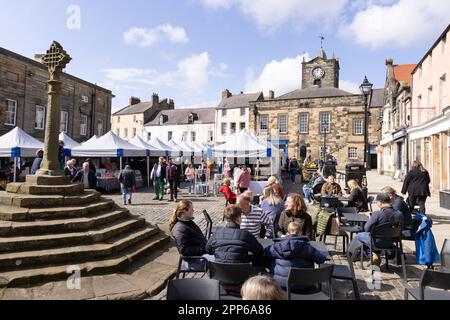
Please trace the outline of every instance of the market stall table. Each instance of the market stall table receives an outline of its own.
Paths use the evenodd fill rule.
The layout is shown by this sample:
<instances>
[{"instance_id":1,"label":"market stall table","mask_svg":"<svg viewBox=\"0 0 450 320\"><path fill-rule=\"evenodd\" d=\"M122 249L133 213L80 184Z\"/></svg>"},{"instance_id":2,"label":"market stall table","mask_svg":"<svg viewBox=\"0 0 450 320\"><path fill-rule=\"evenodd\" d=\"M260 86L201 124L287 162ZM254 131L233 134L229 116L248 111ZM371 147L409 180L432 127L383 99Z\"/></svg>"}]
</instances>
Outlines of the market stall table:
<instances>
[{"instance_id":1,"label":"market stall table","mask_svg":"<svg viewBox=\"0 0 450 320\"><path fill-rule=\"evenodd\" d=\"M97 178L97 188L105 190L105 192L115 191L116 190L120 190L120 183L117 177L101 177Z\"/></svg>"}]
</instances>

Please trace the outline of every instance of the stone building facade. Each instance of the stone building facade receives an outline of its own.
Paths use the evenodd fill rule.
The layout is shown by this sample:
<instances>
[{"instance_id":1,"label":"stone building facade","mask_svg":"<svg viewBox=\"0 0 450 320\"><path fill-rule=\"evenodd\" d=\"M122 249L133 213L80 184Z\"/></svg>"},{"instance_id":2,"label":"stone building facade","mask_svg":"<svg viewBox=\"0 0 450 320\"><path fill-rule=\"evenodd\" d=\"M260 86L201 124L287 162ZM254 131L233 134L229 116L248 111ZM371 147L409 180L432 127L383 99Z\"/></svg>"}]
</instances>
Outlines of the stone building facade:
<instances>
[{"instance_id":1,"label":"stone building facade","mask_svg":"<svg viewBox=\"0 0 450 320\"><path fill-rule=\"evenodd\" d=\"M322 49L318 56L309 62L304 62L302 81L304 89L294 91L276 98L250 102L250 129L254 130L259 136L266 136L274 143L279 143L280 147L290 157L294 156L303 159L310 155L314 159L324 158L324 154L333 156L337 159L339 167L343 168L347 163L364 163L364 103L362 95L355 95L339 89L339 64L336 59L327 60L325 53ZM380 140L380 112L382 104L380 97L384 95L384 90L374 90L371 106L369 111L370 115L368 128L371 159L370 166L374 169L377 165L377 159L376 148ZM329 65L333 65L335 69L329 70ZM317 68L321 68L323 72L316 72ZM332 74L331 78L326 79L327 74ZM309 86L312 83L316 85ZM320 84L317 80L321 80Z\"/></svg>"},{"instance_id":2,"label":"stone building facade","mask_svg":"<svg viewBox=\"0 0 450 320\"><path fill-rule=\"evenodd\" d=\"M47 68L37 60L30 59L0 47L0 136L6 133L18 126L32 136L40 140L44 139L46 109L47 105L47 82L49 78ZM113 95L111 91L63 72L61 79L62 83L61 94L61 131L64 131L75 140L80 142L85 141L94 135L102 135L108 132L111 126L111 107Z\"/></svg>"},{"instance_id":3,"label":"stone building facade","mask_svg":"<svg viewBox=\"0 0 450 320\"><path fill-rule=\"evenodd\" d=\"M141 102L140 98L131 97L128 106L113 114L112 121L112 131L125 140L129 140L133 138L137 135L145 140L150 140L148 134L145 130L145 124L155 119L159 112L166 110L173 110L175 107L175 102L171 99L165 99L160 101L158 94L154 93L149 102Z\"/></svg>"},{"instance_id":4,"label":"stone building facade","mask_svg":"<svg viewBox=\"0 0 450 320\"><path fill-rule=\"evenodd\" d=\"M379 154L379 173L392 176L397 179L402 179L406 176L409 166L408 156L409 154L407 130L410 124L411 116L411 102L412 98L411 93L412 78L411 73L416 66L415 64L408 64L394 65L393 59L386 59L386 78L384 106L382 109L382 139L380 143Z\"/></svg>"}]
</instances>

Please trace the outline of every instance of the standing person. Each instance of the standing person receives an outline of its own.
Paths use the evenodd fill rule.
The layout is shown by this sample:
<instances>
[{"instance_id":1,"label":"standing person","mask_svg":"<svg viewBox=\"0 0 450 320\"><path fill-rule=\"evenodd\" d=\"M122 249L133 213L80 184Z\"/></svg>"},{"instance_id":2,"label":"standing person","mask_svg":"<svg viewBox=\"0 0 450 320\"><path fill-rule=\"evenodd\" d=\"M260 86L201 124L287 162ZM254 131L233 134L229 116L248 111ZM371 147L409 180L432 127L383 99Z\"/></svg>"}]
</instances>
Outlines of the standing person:
<instances>
[{"instance_id":1,"label":"standing person","mask_svg":"<svg viewBox=\"0 0 450 320\"><path fill-rule=\"evenodd\" d=\"M94 175L95 174L97 173L97 169L92 160L93 159L87 158L85 162L87 162L89 165L90 170L93 171ZM123 168L119 168L120 171Z\"/></svg>"},{"instance_id":2,"label":"standing person","mask_svg":"<svg viewBox=\"0 0 450 320\"><path fill-rule=\"evenodd\" d=\"M264 213L268 215L272 222L274 230L274 234L278 234L278 222L281 214L285 208L283 199L269 186L263 190L263 199L260 205L260 207Z\"/></svg>"},{"instance_id":3,"label":"standing person","mask_svg":"<svg viewBox=\"0 0 450 320\"><path fill-rule=\"evenodd\" d=\"M198 175L202 189L203 195L206 196L208 195L207 190L208 171L207 164L204 162L203 161L201 167L198 171Z\"/></svg>"},{"instance_id":4,"label":"standing person","mask_svg":"<svg viewBox=\"0 0 450 320\"><path fill-rule=\"evenodd\" d=\"M97 180L96 176L92 170L90 170L89 163L85 162L83 165L82 169L78 172L72 180L72 183L83 183L85 188L88 189L95 189L97 185Z\"/></svg>"},{"instance_id":5,"label":"standing person","mask_svg":"<svg viewBox=\"0 0 450 320\"><path fill-rule=\"evenodd\" d=\"M190 196L193 192L194 194L195 182L195 169L192 164L189 164L185 171L186 180L188 183L188 192Z\"/></svg>"},{"instance_id":6,"label":"standing person","mask_svg":"<svg viewBox=\"0 0 450 320\"><path fill-rule=\"evenodd\" d=\"M40 149L36 152L36 156L37 156L34 160L31 169L31 175L35 175L40 168L43 159L44 153L45 152L41 149Z\"/></svg>"},{"instance_id":7,"label":"standing person","mask_svg":"<svg viewBox=\"0 0 450 320\"><path fill-rule=\"evenodd\" d=\"M64 170L64 173L66 177L67 175L70 179L71 180L74 178L77 173L77 171L75 167L75 164L73 160L74 159L67 161L66 166Z\"/></svg>"},{"instance_id":8,"label":"standing person","mask_svg":"<svg viewBox=\"0 0 450 320\"><path fill-rule=\"evenodd\" d=\"M119 175L119 181L121 184L122 198L122 202L124 206L127 204L127 196L129 195L128 203L130 206L132 202L132 198L133 188L136 184L135 172L131 169L130 165L126 165L124 170L121 171Z\"/></svg>"},{"instance_id":9,"label":"standing person","mask_svg":"<svg viewBox=\"0 0 450 320\"><path fill-rule=\"evenodd\" d=\"M8 166L7 172L6 173L7 181L10 183L14 182L14 163L15 162L11 161ZM20 169L16 166L15 170L16 172L16 180L17 180L20 174Z\"/></svg>"},{"instance_id":10,"label":"standing person","mask_svg":"<svg viewBox=\"0 0 450 320\"><path fill-rule=\"evenodd\" d=\"M225 159L223 167L223 174L224 174L226 178L232 178L231 169L231 168L227 159Z\"/></svg>"},{"instance_id":11,"label":"standing person","mask_svg":"<svg viewBox=\"0 0 450 320\"><path fill-rule=\"evenodd\" d=\"M170 159L168 163L167 170L167 179L169 183L170 189L170 197L169 202L174 202L172 201L178 202L178 189L177 185L178 179L178 167L174 164L172 159Z\"/></svg>"},{"instance_id":12,"label":"standing person","mask_svg":"<svg viewBox=\"0 0 450 320\"><path fill-rule=\"evenodd\" d=\"M297 174L299 171L299 165L298 161L295 156L293 157L292 157L289 163L289 170L292 183L295 184Z\"/></svg>"},{"instance_id":13,"label":"standing person","mask_svg":"<svg viewBox=\"0 0 450 320\"><path fill-rule=\"evenodd\" d=\"M246 165L241 166L241 170L238 174L236 181L237 181L237 186L239 189L240 193L243 193L248 190L251 180L251 175L249 171L248 170Z\"/></svg>"},{"instance_id":14,"label":"standing person","mask_svg":"<svg viewBox=\"0 0 450 320\"><path fill-rule=\"evenodd\" d=\"M164 162L166 160L162 157L160 157L158 163L154 165L151 174L151 180L153 181L156 197L152 200L157 200L162 201L165 193L164 190L167 176L165 175L167 174L166 169L167 167Z\"/></svg>"},{"instance_id":15,"label":"standing person","mask_svg":"<svg viewBox=\"0 0 450 320\"><path fill-rule=\"evenodd\" d=\"M356 180L350 180L349 182L348 180L348 185L350 194L348 198L349 202L347 207L353 207L357 208L358 212L364 211L366 208L367 203L367 199L365 199L364 194L361 188Z\"/></svg>"},{"instance_id":16,"label":"standing person","mask_svg":"<svg viewBox=\"0 0 450 320\"><path fill-rule=\"evenodd\" d=\"M309 237L309 239L313 240L313 231L312 220L311 216L307 213L307 207L301 195L297 194L289 194L285 203L285 210L281 214L279 222L279 229L278 236L281 237L285 236L288 232L288 227L291 222L298 222L301 227L301 231L300 235Z\"/></svg>"},{"instance_id":17,"label":"standing person","mask_svg":"<svg viewBox=\"0 0 450 320\"><path fill-rule=\"evenodd\" d=\"M275 176L271 176L268 180L268 186L271 186L274 192L284 201L286 196L286 194L283 188L280 184L278 180Z\"/></svg>"},{"instance_id":18,"label":"standing person","mask_svg":"<svg viewBox=\"0 0 450 320\"><path fill-rule=\"evenodd\" d=\"M428 172L419 161L414 161L411 170L407 175L405 179L401 193L405 195L408 193L408 201L411 212L412 213L417 202L420 206L419 211L420 213L425 215L426 213L425 203L427 199L427 197L431 197L431 194L429 186L431 180Z\"/></svg>"},{"instance_id":19,"label":"standing person","mask_svg":"<svg viewBox=\"0 0 450 320\"><path fill-rule=\"evenodd\" d=\"M65 144L64 141L60 140L59 142L58 151L58 158L60 165L60 169L63 170L64 170L65 158L65 152L64 148Z\"/></svg>"},{"instance_id":20,"label":"standing person","mask_svg":"<svg viewBox=\"0 0 450 320\"><path fill-rule=\"evenodd\" d=\"M247 230L257 239L261 239L262 228L264 227L265 231L263 237L269 238L273 238L273 224L271 220L267 214L263 212L260 208L251 204L252 199L245 195L241 194L237 199L237 203L238 207L242 209L242 216L241 229Z\"/></svg>"}]
</instances>

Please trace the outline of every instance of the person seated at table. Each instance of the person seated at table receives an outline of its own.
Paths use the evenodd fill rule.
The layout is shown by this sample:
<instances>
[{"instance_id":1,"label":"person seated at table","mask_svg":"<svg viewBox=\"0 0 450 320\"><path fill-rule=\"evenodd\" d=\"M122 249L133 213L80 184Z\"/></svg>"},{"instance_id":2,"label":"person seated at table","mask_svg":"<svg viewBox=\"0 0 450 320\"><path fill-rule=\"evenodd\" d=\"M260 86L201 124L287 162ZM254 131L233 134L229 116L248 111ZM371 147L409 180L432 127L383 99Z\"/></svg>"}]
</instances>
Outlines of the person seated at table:
<instances>
[{"instance_id":1,"label":"person seated at table","mask_svg":"<svg viewBox=\"0 0 450 320\"><path fill-rule=\"evenodd\" d=\"M304 197L307 202L307 204L312 205L314 202L312 197L313 195L313 188L315 184L316 180L319 176L320 175L316 172L315 172L310 180L307 184L303 186L303 191Z\"/></svg>"},{"instance_id":2,"label":"person seated at table","mask_svg":"<svg viewBox=\"0 0 450 320\"><path fill-rule=\"evenodd\" d=\"M360 233L356 236L352 242L349 247L349 252L355 252L355 248L357 248L364 244L364 251L367 256L369 255L369 248L371 239L370 234L374 227L389 224L393 226L399 225L403 225L403 217L402 213L398 211L393 209L391 199L389 195L385 193L381 193L377 195L376 200L377 203L380 208L380 211L377 211L372 214L368 222L366 223L364 228L365 232ZM379 265L381 261L380 256L378 252L373 252L373 261L375 265ZM376 244L382 246L390 246L392 242L388 239L384 239Z\"/></svg>"},{"instance_id":3,"label":"person seated at table","mask_svg":"<svg viewBox=\"0 0 450 320\"><path fill-rule=\"evenodd\" d=\"M251 174L247 168L247 166L245 165L243 165L237 175L236 180L237 186L239 190L240 193L243 193L248 190L249 187L251 182Z\"/></svg>"},{"instance_id":4,"label":"person seated at table","mask_svg":"<svg viewBox=\"0 0 450 320\"><path fill-rule=\"evenodd\" d=\"M265 228L263 237L269 238L273 238L273 225L272 221L266 213L264 213L262 209L252 204L252 198L246 195L242 194L237 198L237 205L241 208L242 212L242 217L241 228L249 231L258 240L261 236L261 232L263 227Z\"/></svg>"},{"instance_id":5,"label":"person seated at table","mask_svg":"<svg viewBox=\"0 0 450 320\"><path fill-rule=\"evenodd\" d=\"M413 228L413 221L412 216L410 210L403 197L399 196L394 188L387 186L389 187L384 187L381 191L389 195L391 199L392 203L392 208L402 213L403 215L403 229L406 230L412 230Z\"/></svg>"},{"instance_id":6,"label":"person seated at table","mask_svg":"<svg viewBox=\"0 0 450 320\"><path fill-rule=\"evenodd\" d=\"M259 275L251 278L246 281L242 287L241 292L242 300L265 301L274 301L287 300L287 296L285 291L283 291L279 284L272 277L264 275Z\"/></svg>"},{"instance_id":7,"label":"person seated at table","mask_svg":"<svg viewBox=\"0 0 450 320\"><path fill-rule=\"evenodd\" d=\"M348 197L349 202L348 203L348 207L353 207L357 208L358 212L364 211L366 207L367 203L367 199L365 199L364 194L361 188L356 180L350 180L349 182L348 180L348 185L350 194Z\"/></svg>"},{"instance_id":8,"label":"person seated at table","mask_svg":"<svg viewBox=\"0 0 450 320\"><path fill-rule=\"evenodd\" d=\"M283 238L274 239L274 244L265 249L265 257L272 261L270 270L278 284L284 289L286 290L289 273L291 268L314 268L314 263L321 264L325 262L326 257L316 249L309 244L309 239L301 236L302 230L302 225L297 222L291 222L288 226L287 236Z\"/></svg>"},{"instance_id":9,"label":"person seated at table","mask_svg":"<svg viewBox=\"0 0 450 320\"><path fill-rule=\"evenodd\" d=\"M254 236L247 230L241 228L242 222L242 208L235 206L228 206L225 210L224 216L225 216L226 223L225 227L218 227L207 243L206 248L207 253L215 256L215 261L222 263L246 263L251 262L255 265L263 265L263 260L264 250L262 246ZM253 255L248 255L250 251Z\"/></svg>"},{"instance_id":10,"label":"person seated at table","mask_svg":"<svg viewBox=\"0 0 450 320\"><path fill-rule=\"evenodd\" d=\"M324 196L331 196L342 197L342 195L343 195L341 186L337 183L336 182L336 178L334 175L330 175L329 177L328 175L327 181L323 186L321 191L321 195Z\"/></svg>"},{"instance_id":11,"label":"person seated at table","mask_svg":"<svg viewBox=\"0 0 450 320\"><path fill-rule=\"evenodd\" d=\"M187 257L198 256L202 256L211 261L214 260L212 256L206 254L206 249L207 241L201 230L194 221L194 207L191 201L184 200L179 202L170 219L169 224L169 229L175 241L175 244L180 254L181 255ZM196 260L187 260L184 265L190 269L199 270L204 269L204 260L203 262Z\"/></svg>"},{"instance_id":12,"label":"person seated at table","mask_svg":"<svg viewBox=\"0 0 450 320\"><path fill-rule=\"evenodd\" d=\"M272 222L273 223L274 233L276 235L278 231L278 224L281 213L285 210L284 202L280 196L269 186L263 190L263 194L261 204L260 202L260 207L264 213L268 215Z\"/></svg>"},{"instance_id":13,"label":"person seated at table","mask_svg":"<svg viewBox=\"0 0 450 320\"><path fill-rule=\"evenodd\" d=\"M278 237L282 237L288 235L288 227L291 222L298 222L301 226L301 231L300 235L306 236L310 239L313 239L313 233L312 218L308 213L306 204L301 196L302 195L291 193L293 194L289 194L285 203L285 211L282 212L279 221L279 226Z\"/></svg>"},{"instance_id":14,"label":"person seated at table","mask_svg":"<svg viewBox=\"0 0 450 320\"><path fill-rule=\"evenodd\" d=\"M83 165L82 169L78 171L74 178L72 179L72 183L83 183L85 188L88 189L95 189L97 185L97 179L96 175L93 170L90 170L90 167L89 162L84 162Z\"/></svg>"},{"instance_id":15,"label":"person seated at table","mask_svg":"<svg viewBox=\"0 0 450 320\"><path fill-rule=\"evenodd\" d=\"M279 183L278 179L274 176L271 176L268 180L268 185L269 187L270 185L277 195L278 194L283 201L285 200L286 194L283 188Z\"/></svg>"},{"instance_id":16,"label":"person seated at table","mask_svg":"<svg viewBox=\"0 0 450 320\"><path fill-rule=\"evenodd\" d=\"M231 185L231 181L229 178L225 178L222 185L218 190L219 193L223 193L224 194L228 204L235 204L237 199L237 195L233 192L232 191L230 187Z\"/></svg>"}]
</instances>

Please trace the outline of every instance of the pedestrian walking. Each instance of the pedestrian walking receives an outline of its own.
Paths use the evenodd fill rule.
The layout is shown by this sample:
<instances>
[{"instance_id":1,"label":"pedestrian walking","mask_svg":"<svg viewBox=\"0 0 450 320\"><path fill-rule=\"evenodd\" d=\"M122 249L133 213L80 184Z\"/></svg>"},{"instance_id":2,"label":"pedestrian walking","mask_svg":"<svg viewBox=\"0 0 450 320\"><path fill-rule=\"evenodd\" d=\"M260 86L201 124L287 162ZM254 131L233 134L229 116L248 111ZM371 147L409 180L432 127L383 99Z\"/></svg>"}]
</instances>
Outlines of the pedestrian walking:
<instances>
[{"instance_id":1,"label":"pedestrian walking","mask_svg":"<svg viewBox=\"0 0 450 320\"><path fill-rule=\"evenodd\" d=\"M402 194L406 195L408 192L408 203L412 214L417 203L419 206L419 212L425 215L426 211L425 204L428 197L431 197L431 194L429 186L431 180L428 172L419 161L414 161L411 170L407 175L404 182L402 190Z\"/></svg>"},{"instance_id":2,"label":"pedestrian walking","mask_svg":"<svg viewBox=\"0 0 450 320\"><path fill-rule=\"evenodd\" d=\"M151 180L153 181L156 197L152 200L157 200L162 201L165 193L165 191L164 191L167 178L167 174L166 170L167 166L165 163L165 159L161 156L158 163L154 165L154 166L151 173Z\"/></svg>"},{"instance_id":3,"label":"pedestrian walking","mask_svg":"<svg viewBox=\"0 0 450 320\"><path fill-rule=\"evenodd\" d=\"M121 171L119 175L119 181L121 185L122 199L122 204L125 206L127 203L127 197L129 196L128 200L128 204L130 205L132 204L132 200L133 190L135 188L136 184L135 172L133 171L129 165L126 165L124 170Z\"/></svg>"},{"instance_id":4,"label":"pedestrian walking","mask_svg":"<svg viewBox=\"0 0 450 320\"><path fill-rule=\"evenodd\" d=\"M188 192L190 196L194 191L195 185L195 169L192 164L189 164L185 171L186 180L188 183Z\"/></svg>"},{"instance_id":5,"label":"pedestrian walking","mask_svg":"<svg viewBox=\"0 0 450 320\"><path fill-rule=\"evenodd\" d=\"M169 183L170 189L170 197L169 202L174 202L172 201L178 202L178 185L177 187L178 179L178 169L176 165L174 164L172 159L170 159L167 168L167 179Z\"/></svg>"},{"instance_id":6,"label":"pedestrian walking","mask_svg":"<svg viewBox=\"0 0 450 320\"><path fill-rule=\"evenodd\" d=\"M295 156L293 157L292 157L289 163L289 170L292 183L295 184L297 174L299 171L299 165L298 161Z\"/></svg>"}]
</instances>

